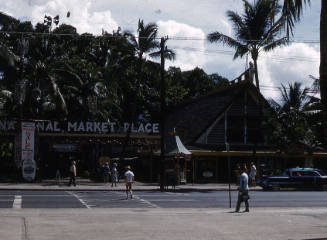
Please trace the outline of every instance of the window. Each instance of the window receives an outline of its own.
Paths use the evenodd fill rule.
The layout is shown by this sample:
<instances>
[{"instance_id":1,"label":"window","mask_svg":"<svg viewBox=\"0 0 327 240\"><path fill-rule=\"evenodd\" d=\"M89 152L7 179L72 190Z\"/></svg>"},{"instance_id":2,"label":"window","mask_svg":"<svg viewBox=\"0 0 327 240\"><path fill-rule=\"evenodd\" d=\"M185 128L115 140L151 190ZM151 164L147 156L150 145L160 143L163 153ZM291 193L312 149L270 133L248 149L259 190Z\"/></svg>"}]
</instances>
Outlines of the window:
<instances>
[{"instance_id":1,"label":"window","mask_svg":"<svg viewBox=\"0 0 327 240\"><path fill-rule=\"evenodd\" d=\"M319 176L316 172L310 171L303 171L302 173L301 171L301 176Z\"/></svg>"},{"instance_id":2,"label":"window","mask_svg":"<svg viewBox=\"0 0 327 240\"><path fill-rule=\"evenodd\" d=\"M292 174L292 176L301 176L301 172L299 171L293 171Z\"/></svg>"}]
</instances>

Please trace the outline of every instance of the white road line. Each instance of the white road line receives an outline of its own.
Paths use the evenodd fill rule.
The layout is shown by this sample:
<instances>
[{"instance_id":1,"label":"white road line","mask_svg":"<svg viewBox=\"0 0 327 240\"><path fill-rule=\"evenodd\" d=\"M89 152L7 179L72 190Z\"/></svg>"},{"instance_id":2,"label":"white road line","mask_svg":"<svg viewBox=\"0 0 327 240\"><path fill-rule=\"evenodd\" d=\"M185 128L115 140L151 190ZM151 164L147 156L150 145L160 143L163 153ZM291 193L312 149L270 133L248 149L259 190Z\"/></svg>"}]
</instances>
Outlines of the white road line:
<instances>
[{"instance_id":1,"label":"white road line","mask_svg":"<svg viewBox=\"0 0 327 240\"><path fill-rule=\"evenodd\" d=\"M15 195L15 196L12 208L17 209L21 209L22 205L22 196L20 195Z\"/></svg>"},{"instance_id":2,"label":"white road line","mask_svg":"<svg viewBox=\"0 0 327 240\"><path fill-rule=\"evenodd\" d=\"M196 200L182 199L151 199L148 201L155 202L197 202L200 200Z\"/></svg>"},{"instance_id":3,"label":"white road line","mask_svg":"<svg viewBox=\"0 0 327 240\"><path fill-rule=\"evenodd\" d=\"M84 200L78 197L79 196L72 192L66 192L70 194L80 201L84 207L85 206L88 210L89 209L92 207L86 203L85 202Z\"/></svg>"},{"instance_id":4,"label":"white road line","mask_svg":"<svg viewBox=\"0 0 327 240\"><path fill-rule=\"evenodd\" d=\"M151 206L151 207L156 208L161 208L159 206L153 203L151 203L151 202L141 198L137 196L133 195L133 198L139 200L141 202Z\"/></svg>"},{"instance_id":5,"label":"white road line","mask_svg":"<svg viewBox=\"0 0 327 240\"><path fill-rule=\"evenodd\" d=\"M64 195L24 195L24 199L26 197L50 197L48 196L53 197L71 197L71 196L66 194ZM2 197L11 197L14 195L0 195L0 199Z\"/></svg>"},{"instance_id":6,"label":"white road line","mask_svg":"<svg viewBox=\"0 0 327 240\"><path fill-rule=\"evenodd\" d=\"M187 193L183 193L171 192L166 192L166 194L173 195L179 195L184 196L188 196L191 195Z\"/></svg>"}]
</instances>

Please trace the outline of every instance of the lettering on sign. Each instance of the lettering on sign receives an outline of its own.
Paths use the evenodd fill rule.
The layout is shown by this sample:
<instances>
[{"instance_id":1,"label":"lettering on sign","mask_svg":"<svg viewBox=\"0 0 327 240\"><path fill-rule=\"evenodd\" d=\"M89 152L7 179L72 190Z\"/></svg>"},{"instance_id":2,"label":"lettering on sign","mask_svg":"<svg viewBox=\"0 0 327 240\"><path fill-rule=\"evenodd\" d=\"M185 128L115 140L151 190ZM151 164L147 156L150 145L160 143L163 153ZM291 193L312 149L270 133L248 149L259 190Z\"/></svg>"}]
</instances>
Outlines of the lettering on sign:
<instances>
[{"instance_id":1,"label":"lettering on sign","mask_svg":"<svg viewBox=\"0 0 327 240\"><path fill-rule=\"evenodd\" d=\"M78 121L73 122L45 121L40 121L35 124L35 129L39 132L52 132L57 133L61 132L74 133L102 133L106 134L113 133L126 133L128 130L130 128L132 133L157 134L159 134L159 123L139 123L141 124L132 123L130 127L130 125L130 123L123 123L121 127L115 122L94 122L86 121L88 122ZM0 120L0 131L15 131L18 125L18 121L4 120Z\"/></svg>"}]
</instances>

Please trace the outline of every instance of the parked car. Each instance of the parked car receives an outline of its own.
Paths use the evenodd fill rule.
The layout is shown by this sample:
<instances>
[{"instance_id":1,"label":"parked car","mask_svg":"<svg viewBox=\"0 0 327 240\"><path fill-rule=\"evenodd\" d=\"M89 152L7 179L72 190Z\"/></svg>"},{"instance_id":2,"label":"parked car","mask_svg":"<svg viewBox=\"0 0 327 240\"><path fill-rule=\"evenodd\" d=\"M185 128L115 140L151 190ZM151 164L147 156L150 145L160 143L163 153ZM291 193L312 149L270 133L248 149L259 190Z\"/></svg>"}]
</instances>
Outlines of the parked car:
<instances>
[{"instance_id":1,"label":"parked car","mask_svg":"<svg viewBox=\"0 0 327 240\"><path fill-rule=\"evenodd\" d=\"M321 170L313 168L290 168L283 171L282 175L276 176L263 176L260 180L259 184L264 190L267 189L279 190L281 188L303 188L314 189L327 190L327 174Z\"/></svg>"}]
</instances>

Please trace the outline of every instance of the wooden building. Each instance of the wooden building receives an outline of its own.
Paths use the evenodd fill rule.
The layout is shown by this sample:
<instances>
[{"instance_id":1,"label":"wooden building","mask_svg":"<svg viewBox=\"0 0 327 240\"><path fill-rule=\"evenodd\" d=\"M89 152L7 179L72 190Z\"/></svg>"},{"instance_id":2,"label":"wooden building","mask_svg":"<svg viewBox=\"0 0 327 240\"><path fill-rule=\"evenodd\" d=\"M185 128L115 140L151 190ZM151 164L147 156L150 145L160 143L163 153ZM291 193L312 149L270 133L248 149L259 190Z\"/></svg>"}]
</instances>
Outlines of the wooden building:
<instances>
[{"instance_id":1,"label":"wooden building","mask_svg":"<svg viewBox=\"0 0 327 240\"><path fill-rule=\"evenodd\" d=\"M168 132L176 129L177 134L188 150L192 152L192 158L187 170L187 180L193 182L226 182L230 171L233 180L235 177L233 171L237 163L243 164L244 163L248 164L253 160L259 170L259 174L266 170L275 170L290 167L301 166L305 167L312 166L319 167L323 169L327 169L326 158L326 153L316 153L310 154L306 153L304 147L300 151L284 153L279 152L274 146L268 143L265 137L265 130L262 126L262 122L266 119L265 113L265 109L270 107L267 102L250 80L245 80L232 83L230 86L215 91L205 96L182 104L171 110L167 119L167 124L166 128ZM228 169L228 161L230 161L230 169ZM229 149L226 148L228 143Z\"/></svg>"}]
</instances>

